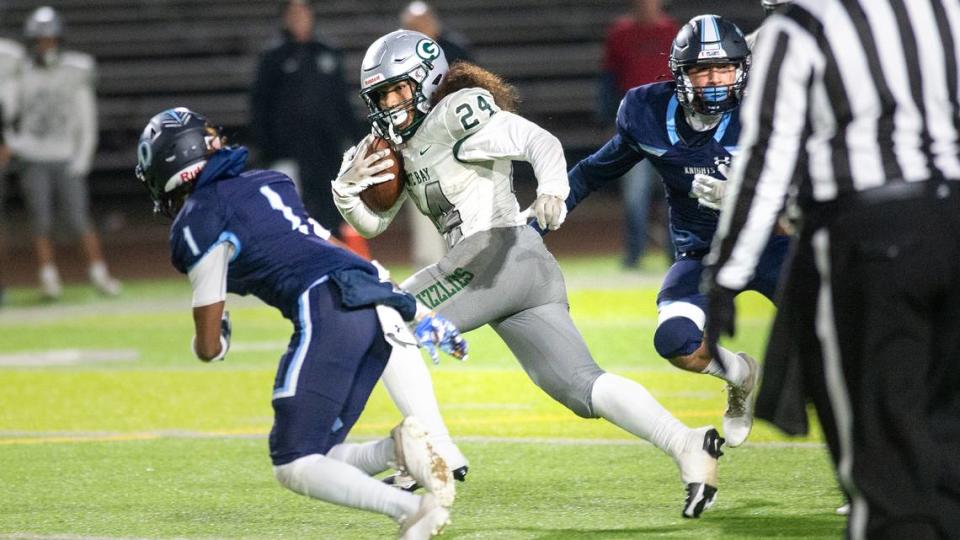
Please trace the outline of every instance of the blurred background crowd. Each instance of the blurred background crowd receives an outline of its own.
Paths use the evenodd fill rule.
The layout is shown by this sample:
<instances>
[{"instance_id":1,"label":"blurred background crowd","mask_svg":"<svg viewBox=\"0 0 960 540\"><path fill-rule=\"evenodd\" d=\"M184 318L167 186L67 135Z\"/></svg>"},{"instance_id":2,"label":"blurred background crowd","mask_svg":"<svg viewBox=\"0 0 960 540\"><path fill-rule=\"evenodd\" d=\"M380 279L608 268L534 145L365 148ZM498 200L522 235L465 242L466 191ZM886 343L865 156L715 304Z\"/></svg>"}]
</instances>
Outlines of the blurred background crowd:
<instances>
[{"instance_id":1,"label":"blurred background crowd","mask_svg":"<svg viewBox=\"0 0 960 540\"><path fill-rule=\"evenodd\" d=\"M433 2L389 0L204 0L60 0L43 5L32 0L0 1L0 85L3 89L3 139L0 149L0 286L37 286L42 298L57 299L64 281L88 280L101 294L120 295L122 278L163 275L171 270L165 260L166 220L149 218L149 198L132 174L139 134L148 119L162 109L184 105L223 125L230 142L250 147L255 166L280 169L296 179L311 215L357 250L390 262L417 264L436 260L442 247L430 224L409 212L406 220L369 246L342 222L330 198L329 183L336 175L343 151L366 133L365 110L357 94L359 66L365 48L375 37L402 26L437 38L449 60L470 60L503 76L520 89L521 113L554 133L564 145L568 163L574 163L610 138L618 102L626 89L667 76L667 55L678 26L698 14L716 12L750 31L758 26L763 13L757 0L439 0ZM641 164L624 178L619 190L610 190L549 240L554 248L617 252L625 268L637 268L645 255L669 256L661 185L651 169ZM530 169L518 164L516 186L522 204L528 202L535 186Z\"/></svg>"}]
</instances>

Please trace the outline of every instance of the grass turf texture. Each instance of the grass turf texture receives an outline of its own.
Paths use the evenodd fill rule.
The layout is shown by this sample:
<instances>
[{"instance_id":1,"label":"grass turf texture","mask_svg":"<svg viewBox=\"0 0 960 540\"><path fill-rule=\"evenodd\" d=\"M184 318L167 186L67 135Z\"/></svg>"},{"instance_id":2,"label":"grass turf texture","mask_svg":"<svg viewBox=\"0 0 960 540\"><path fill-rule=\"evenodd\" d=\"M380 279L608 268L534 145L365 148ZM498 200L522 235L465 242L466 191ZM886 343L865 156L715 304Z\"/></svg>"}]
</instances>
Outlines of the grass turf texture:
<instances>
[{"instance_id":1,"label":"grass turf texture","mask_svg":"<svg viewBox=\"0 0 960 540\"><path fill-rule=\"evenodd\" d=\"M0 311L0 356L39 357L42 350L132 350L136 360L85 363L77 366L0 367L0 535L67 535L109 537L258 538L383 538L394 531L393 523L383 517L328 505L289 493L273 481L264 438L271 423L270 394L277 359L285 348L291 327L274 311L252 300L227 299L235 323L233 348L226 363L208 366L192 359L188 346L192 330L187 282L128 283L121 299L100 300L83 287L68 287L65 301L55 306L36 304L33 290L12 290L10 308ZM462 364L446 357L432 372L445 417L473 463L470 479L461 487L452 525L445 538L631 538L644 536L716 538L757 537L838 537L844 524L832 511L841 501L826 454L817 437L787 441L766 425L758 423L747 446L729 450L721 462L721 487L717 505L696 523L679 518L683 492L672 460L603 421L578 419L533 386L493 332L483 328L470 334L471 360ZM650 340L657 319L654 303L661 267L647 274L621 274L613 259L561 260L568 278L572 315L602 367L642 382L662 403L688 425L720 424L725 398L720 381L679 371L657 357ZM739 300L738 338L727 346L761 355L772 308L760 296L744 294ZM381 387L377 389L352 435L367 439L384 435L400 418Z\"/></svg>"}]
</instances>

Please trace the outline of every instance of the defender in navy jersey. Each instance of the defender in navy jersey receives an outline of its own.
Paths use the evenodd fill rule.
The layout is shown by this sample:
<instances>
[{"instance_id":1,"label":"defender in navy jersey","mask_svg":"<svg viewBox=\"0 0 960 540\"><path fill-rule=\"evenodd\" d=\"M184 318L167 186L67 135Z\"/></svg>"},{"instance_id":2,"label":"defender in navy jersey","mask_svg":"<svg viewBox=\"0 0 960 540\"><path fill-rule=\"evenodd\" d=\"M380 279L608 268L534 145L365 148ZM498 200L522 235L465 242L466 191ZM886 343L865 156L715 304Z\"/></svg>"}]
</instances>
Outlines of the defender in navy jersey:
<instances>
[{"instance_id":1,"label":"defender in navy jersey","mask_svg":"<svg viewBox=\"0 0 960 540\"><path fill-rule=\"evenodd\" d=\"M736 153L740 127L737 110L749 73L750 53L741 30L732 23L712 14L695 17L681 29L673 43L669 64L675 80L640 86L629 91L621 103L617 118L617 134L600 149L580 162L569 173L571 192L566 205L571 210L595 189L618 178L642 159L649 159L663 179L669 208L670 230L677 260L666 274L658 298L658 325L653 341L659 354L681 369L718 376L728 382L728 407L724 417L724 435L731 446L739 446L747 437L752 425L752 403L759 372L758 364L744 353L736 354L721 348L719 362L711 357L703 342L706 298L699 290L704 258L717 227L720 203L725 185L724 172ZM772 299L789 238L777 235L770 240L754 281L747 287Z\"/></svg>"},{"instance_id":2,"label":"defender in navy jersey","mask_svg":"<svg viewBox=\"0 0 960 540\"><path fill-rule=\"evenodd\" d=\"M420 342L458 356L466 355L466 344L451 323L419 307L413 296L380 279L376 266L329 241L329 232L307 215L291 179L275 171L245 170L247 149L225 147L219 132L194 112L180 107L157 114L144 130L138 149L138 176L147 186L159 212L174 218L170 236L173 265L192 280L195 328L194 351L204 361L222 360L229 349L231 326L224 308L225 293L252 294L279 310L295 327L287 352L282 356L273 387L274 425L268 441L277 480L293 491L326 501L385 514L400 522L402 538L429 538L447 524L454 494L451 470L434 448L423 422L410 415L385 439L364 444L345 444L344 439L360 415L373 388L396 351L408 350ZM421 496L392 488L370 477L395 466L411 476L429 491ZM404 321L415 321L415 338Z\"/></svg>"}]
</instances>

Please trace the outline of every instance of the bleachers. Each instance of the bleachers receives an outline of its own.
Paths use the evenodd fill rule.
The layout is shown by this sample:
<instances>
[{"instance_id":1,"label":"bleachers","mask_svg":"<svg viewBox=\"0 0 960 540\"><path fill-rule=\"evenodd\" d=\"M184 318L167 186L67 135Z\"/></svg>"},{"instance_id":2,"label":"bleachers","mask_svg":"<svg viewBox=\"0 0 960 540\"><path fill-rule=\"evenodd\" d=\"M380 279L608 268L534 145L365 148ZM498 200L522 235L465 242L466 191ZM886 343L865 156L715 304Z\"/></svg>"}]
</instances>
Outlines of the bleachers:
<instances>
[{"instance_id":1,"label":"bleachers","mask_svg":"<svg viewBox=\"0 0 960 540\"><path fill-rule=\"evenodd\" d=\"M235 140L247 143L248 93L259 52L278 35L279 2L273 0L61 0L49 2L61 11L67 23L66 46L96 55L99 65L98 99L100 108L101 138L93 175L95 195L123 194L137 188L129 176L135 160L135 141L146 120L158 110L179 104L203 111L236 135ZM469 38L479 62L519 86L523 113L555 133L573 155L595 148L610 134L593 122L598 67L606 25L630 4L625 0L438 0L433 3L447 24ZM366 46L379 35L396 27L396 14L406 2L391 0L325 0L316 2L322 35L346 51L346 67L352 83ZM681 21L697 12L742 13L735 21L754 20L760 14L757 0L701 1L675 2L670 11ZM23 0L6 0L0 4L0 35L19 39L22 22L38 2ZM359 99L354 100L358 114L362 113Z\"/></svg>"}]
</instances>

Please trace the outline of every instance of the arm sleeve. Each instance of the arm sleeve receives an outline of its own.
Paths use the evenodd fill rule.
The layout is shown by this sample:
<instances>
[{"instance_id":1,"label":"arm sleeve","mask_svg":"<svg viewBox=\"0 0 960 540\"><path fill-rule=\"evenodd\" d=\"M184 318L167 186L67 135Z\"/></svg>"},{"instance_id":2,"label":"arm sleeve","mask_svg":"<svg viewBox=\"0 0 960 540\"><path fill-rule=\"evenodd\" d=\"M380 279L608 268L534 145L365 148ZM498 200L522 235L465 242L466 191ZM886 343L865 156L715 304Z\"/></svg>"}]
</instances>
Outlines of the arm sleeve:
<instances>
[{"instance_id":1,"label":"arm sleeve","mask_svg":"<svg viewBox=\"0 0 960 540\"><path fill-rule=\"evenodd\" d=\"M393 220L407 198L406 191L402 192L394 206L386 212L380 213L372 210L363 203L359 196L342 196L333 189L333 196L335 204L346 222L350 224L359 234L366 238L371 238L383 233Z\"/></svg>"},{"instance_id":2,"label":"arm sleeve","mask_svg":"<svg viewBox=\"0 0 960 540\"><path fill-rule=\"evenodd\" d=\"M458 142L454 149L456 158L461 161L467 162L488 161L494 159L505 159L526 161L532 164L538 183L537 195L554 195L565 199L569 193L565 159L560 141L547 131L534 123L518 115L505 111L499 111L488 119L480 129Z\"/></svg>"},{"instance_id":3,"label":"arm sleeve","mask_svg":"<svg viewBox=\"0 0 960 540\"><path fill-rule=\"evenodd\" d=\"M229 263L236 250L235 246L230 242L224 242L217 245L203 256L188 272L193 292L192 307L196 308L224 301L226 297L227 287L227 277Z\"/></svg>"},{"instance_id":4,"label":"arm sleeve","mask_svg":"<svg viewBox=\"0 0 960 540\"><path fill-rule=\"evenodd\" d=\"M729 177L718 229L706 264L714 266L713 279L721 286L735 290L743 290L753 276L762 253L771 235L803 150L803 134L807 126L808 90L819 50L815 40L797 25L786 26L786 19L776 16L769 19L761 32L754 55L755 63L751 71L751 90L746 96L741 109L741 153L735 159Z\"/></svg>"},{"instance_id":5,"label":"arm sleeve","mask_svg":"<svg viewBox=\"0 0 960 540\"><path fill-rule=\"evenodd\" d=\"M76 111L77 119L76 150L70 168L73 173L80 177L86 177L91 168L96 149L98 136L98 127L97 108L94 87L94 66L91 65L90 72L86 75L86 79L76 91Z\"/></svg>"}]
</instances>

